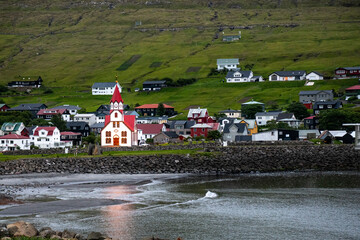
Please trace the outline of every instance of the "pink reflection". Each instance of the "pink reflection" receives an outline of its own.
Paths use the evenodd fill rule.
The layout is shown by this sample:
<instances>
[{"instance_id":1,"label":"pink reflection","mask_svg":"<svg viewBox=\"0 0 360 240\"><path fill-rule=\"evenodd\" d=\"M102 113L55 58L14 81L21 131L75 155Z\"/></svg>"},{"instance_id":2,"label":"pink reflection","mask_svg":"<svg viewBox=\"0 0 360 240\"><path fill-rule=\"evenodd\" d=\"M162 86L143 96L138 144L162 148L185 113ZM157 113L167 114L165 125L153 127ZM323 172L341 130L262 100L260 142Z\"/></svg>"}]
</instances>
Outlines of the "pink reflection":
<instances>
[{"instance_id":1,"label":"pink reflection","mask_svg":"<svg viewBox=\"0 0 360 240\"><path fill-rule=\"evenodd\" d=\"M125 203L125 204L116 205L112 205L104 207L101 212L104 217L104 229L106 229L106 234L110 237L114 239L134 239L134 224L132 215L134 208L132 204ZM105 197L109 199L125 199L130 194L135 192L131 186L114 186L112 187L107 187L105 190Z\"/></svg>"}]
</instances>

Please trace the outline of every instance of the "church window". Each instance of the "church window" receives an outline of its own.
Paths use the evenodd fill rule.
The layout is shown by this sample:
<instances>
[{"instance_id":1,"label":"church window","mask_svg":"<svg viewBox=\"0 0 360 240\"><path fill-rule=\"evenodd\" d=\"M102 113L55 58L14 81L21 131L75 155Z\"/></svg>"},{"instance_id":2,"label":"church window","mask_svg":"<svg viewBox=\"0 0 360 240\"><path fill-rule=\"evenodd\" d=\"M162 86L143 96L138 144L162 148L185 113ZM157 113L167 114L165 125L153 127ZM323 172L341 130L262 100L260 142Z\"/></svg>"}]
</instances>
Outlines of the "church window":
<instances>
[{"instance_id":1,"label":"church window","mask_svg":"<svg viewBox=\"0 0 360 240\"><path fill-rule=\"evenodd\" d=\"M117 128L121 127L120 126L120 122L117 122Z\"/></svg>"},{"instance_id":2,"label":"church window","mask_svg":"<svg viewBox=\"0 0 360 240\"><path fill-rule=\"evenodd\" d=\"M115 113L115 118L118 118L118 113Z\"/></svg>"},{"instance_id":3,"label":"church window","mask_svg":"<svg viewBox=\"0 0 360 240\"><path fill-rule=\"evenodd\" d=\"M106 138L106 143L109 144L111 143L111 138Z\"/></svg>"},{"instance_id":4,"label":"church window","mask_svg":"<svg viewBox=\"0 0 360 240\"><path fill-rule=\"evenodd\" d=\"M106 131L106 137L111 137L111 131Z\"/></svg>"},{"instance_id":5,"label":"church window","mask_svg":"<svg viewBox=\"0 0 360 240\"><path fill-rule=\"evenodd\" d=\"M127 132L126 131L122 131L121 134L122 137L126 137L127 136Z\"/></svg>"},{"instance_id":6,"label":"church window","mask_svg":"<svg viewBox=\"0 0 360 240\"><path fill-rule=\"evenodd\" d=\"M116 126L116 122L113 122L113 128L117 127Z\"/></svg>"},{"instance_id":7,"label":"church window","mask_svg":"<svg viewBox=\"0 0 360 240\"><path fill-rule=\"evenodd\" d=\"M122 144L126 144L127 142L127 138L122 138L121 141Z\"/></svg>"}]
</instances>

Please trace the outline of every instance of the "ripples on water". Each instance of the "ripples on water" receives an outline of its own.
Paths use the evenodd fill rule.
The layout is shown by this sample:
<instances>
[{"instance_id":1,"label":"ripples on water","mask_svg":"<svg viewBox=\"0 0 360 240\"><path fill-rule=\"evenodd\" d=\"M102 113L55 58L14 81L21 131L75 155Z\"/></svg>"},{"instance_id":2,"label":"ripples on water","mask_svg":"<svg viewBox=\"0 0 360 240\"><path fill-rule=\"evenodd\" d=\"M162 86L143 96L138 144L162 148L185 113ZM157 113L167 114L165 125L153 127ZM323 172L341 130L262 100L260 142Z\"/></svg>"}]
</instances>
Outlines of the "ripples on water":
<instances>
[{"instance_id":1,"label":"ripples on water","mask_svg":"<svg viewBox=\"0 0 360 240\"><path fill-rule=\"evenodd\" d=\"M170 175L69 175L65 177L53 176L49 178L43 175L23 179L14 177L0 179L1 186L8 191L12 191L25 201L44 201L78 199L98 198L105 199L119 199L129 202L125 204L74 210L55 213L44 213L36 215L18 217L0 216L0 222L12 222L20 219L32 222L40 227L49 226L57 230L70 229L77 232L101 231L116 239L141 239L152 236L171 239L179 237L186 239L326 239L360 239L360 173L283 173L281 174L247 174L229 177L209 177Z\"/></svg>"}]
</instances>

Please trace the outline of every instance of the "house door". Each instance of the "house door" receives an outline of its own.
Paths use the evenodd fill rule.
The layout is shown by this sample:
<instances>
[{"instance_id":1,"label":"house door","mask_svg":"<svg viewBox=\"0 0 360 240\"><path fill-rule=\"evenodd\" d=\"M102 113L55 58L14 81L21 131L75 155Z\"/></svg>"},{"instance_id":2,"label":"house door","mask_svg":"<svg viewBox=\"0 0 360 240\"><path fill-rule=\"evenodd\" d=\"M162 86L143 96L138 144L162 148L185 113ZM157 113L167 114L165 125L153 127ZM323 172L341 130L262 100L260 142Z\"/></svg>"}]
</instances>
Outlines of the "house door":
<instances>
[{"instance_id":1,"label":"house door","mask_svg":"<svg viewBox=\"0 0 360 240\"><path fill-rule=\"evenodd\" d=\"M285 77L285 81L288 81L288 77Z\"/></svg>"},{"instance_id":2,"label":"house door","mask_svg":"<svg viewBox=\"0 0 360 240\"><path fill-rule=\"evenodd\" d=\"M114 146L119 146L119 138L116 134L113 139Z\"/></svg>"}]
</instances>

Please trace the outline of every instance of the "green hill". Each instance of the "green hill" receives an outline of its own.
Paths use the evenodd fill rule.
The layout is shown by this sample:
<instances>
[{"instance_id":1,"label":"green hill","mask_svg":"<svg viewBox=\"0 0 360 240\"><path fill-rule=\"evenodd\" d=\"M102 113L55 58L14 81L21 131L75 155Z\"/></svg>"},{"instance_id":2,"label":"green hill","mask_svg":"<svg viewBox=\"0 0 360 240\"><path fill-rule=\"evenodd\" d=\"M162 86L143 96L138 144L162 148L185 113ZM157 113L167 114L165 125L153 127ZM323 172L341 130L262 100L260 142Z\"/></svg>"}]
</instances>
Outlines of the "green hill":
<instances>
[{"instance_id":1,"label":"green hill","mask_svg":"<svg viewBox=\"0 0 360 240\"><path fill-rule=\"evenodd\" d=\"M241 101L251 98L267 103L274 102L283 105L298 99L297 94L300 89L329 89L342 90L346 87L356 84L355 80L324 81L312 87L303 87L304 82L292 83L265 83L225 84L220 82L222 77L207 77L212 68L216 67L216 58L239 58L242 69L253 66L254 75L262 75L266 78L272 71L287 70L315 70L331 77L334 69L340 66L360 66L360 2L352 0L313 1L309 0L205 1L164 1L160 0L148 1L134 1L122 3L118 1L48 1L32 0L22 1L0 1L0 84L5 85L21 76L42 76L45 85L53 90L54 94L45 94L40 89L24 96L3 94L0 98L12 106L21 102L43 102L51 106L64 103L71 104L78 104L89 110L95 110L98 105L110 101L108 96L91 96L90 87L95 82L115 81L115 75L124 89L124 99L127 104L165 102L173 105L180 113L193 104L209 108L211 113L228 107L239 109ZM134 88L141 87L142 81L167 77L176 80L180 78L195 78L200 79L194 84L179 88L171 88L155 93L134 93ZM236 42L226 43L221 41L222 34L238 33L242 32L242 39ZM140 20L142 25L134 26ZM132 92L127 92L125 88L130 88Z\"/></svg>"}]
</instances>

